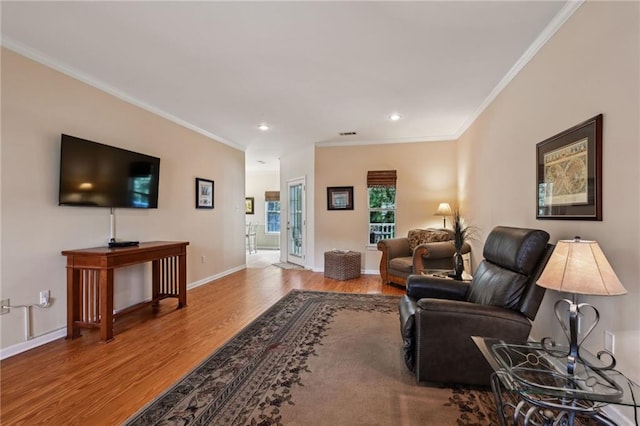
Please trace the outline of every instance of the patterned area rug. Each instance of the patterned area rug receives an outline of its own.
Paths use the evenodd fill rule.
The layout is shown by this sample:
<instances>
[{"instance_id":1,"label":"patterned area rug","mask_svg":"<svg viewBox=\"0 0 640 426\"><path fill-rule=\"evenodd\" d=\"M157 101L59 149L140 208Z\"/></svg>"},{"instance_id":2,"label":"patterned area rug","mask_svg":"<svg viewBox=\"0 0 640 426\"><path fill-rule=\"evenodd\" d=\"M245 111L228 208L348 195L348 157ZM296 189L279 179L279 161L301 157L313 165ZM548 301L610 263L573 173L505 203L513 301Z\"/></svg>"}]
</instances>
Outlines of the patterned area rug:
<instances>
[{"instance_id":1,"label":"patterned area rug","mask_svg":"<svg viewBox=\"0 0 640 426\"><path fill-rule=\"evenodd\" d=\"M294 290L282 299L172 387L129 419L126 425L410 425L498 425L493 399L490 391L417 386L414 378L403 365L396 296L367 295L300 291Z\"/></svg>"}]
</instances>

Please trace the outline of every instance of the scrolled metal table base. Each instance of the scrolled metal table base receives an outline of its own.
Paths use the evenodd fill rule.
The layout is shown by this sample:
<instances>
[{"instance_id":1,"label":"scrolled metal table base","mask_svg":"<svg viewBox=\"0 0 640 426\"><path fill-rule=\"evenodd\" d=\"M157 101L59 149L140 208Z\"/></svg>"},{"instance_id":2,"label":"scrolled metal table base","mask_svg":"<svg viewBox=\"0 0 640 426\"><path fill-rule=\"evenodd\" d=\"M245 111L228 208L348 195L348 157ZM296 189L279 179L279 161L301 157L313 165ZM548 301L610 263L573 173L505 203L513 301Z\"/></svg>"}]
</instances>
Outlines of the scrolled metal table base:
<instances>
[{"instance_id":1,"label":"scrolled metal table base","mask_svg":"<svg viewBox=\"0 0 640 426\"><path fill-rule=\"evenodd\" d=\"M532 426L573 426L577 415L594 418L603 425L610 426L618 426L615 422L602 414L601 408L608 404L578 399L561 398L535 394L524 391L510 391L503 388L500 376L504 374L503 372L494 372L491 377L491 385L501 426L515 425ZM511 380L507 377L503 376L505 380Z\"/></svg>"}]
</instances>

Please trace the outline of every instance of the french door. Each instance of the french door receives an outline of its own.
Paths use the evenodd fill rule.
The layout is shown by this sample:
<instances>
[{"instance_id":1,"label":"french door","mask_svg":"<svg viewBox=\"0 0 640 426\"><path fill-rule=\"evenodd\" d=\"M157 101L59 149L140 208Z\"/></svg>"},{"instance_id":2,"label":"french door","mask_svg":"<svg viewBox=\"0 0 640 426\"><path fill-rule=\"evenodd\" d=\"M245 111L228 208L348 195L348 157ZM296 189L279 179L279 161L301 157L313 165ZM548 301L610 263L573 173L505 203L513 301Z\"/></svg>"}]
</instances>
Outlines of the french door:
<instances>
[{"instance_id":1,"label":"french door","mask_svg":"<svg viewBox=\"0 0 640 426\"><path fill-rule=\"evenodd\" d=\"M306 222L305 205L305 178L300 178L287 182L288 190L287 246L287 262L304 266L305 260L305 226Z\"/></svg>"}]
</instances>

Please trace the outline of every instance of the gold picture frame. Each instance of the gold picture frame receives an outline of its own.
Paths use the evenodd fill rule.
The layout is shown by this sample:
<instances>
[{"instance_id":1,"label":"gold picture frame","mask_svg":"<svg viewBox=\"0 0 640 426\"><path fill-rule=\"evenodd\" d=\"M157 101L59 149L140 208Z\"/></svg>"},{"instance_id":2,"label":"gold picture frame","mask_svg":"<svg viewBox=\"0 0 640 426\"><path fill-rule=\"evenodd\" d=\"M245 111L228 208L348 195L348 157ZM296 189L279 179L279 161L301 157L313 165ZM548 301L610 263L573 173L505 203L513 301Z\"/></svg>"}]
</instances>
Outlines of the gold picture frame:
<instances>
[{"instance_id":1,"label":"gold picture frame","mask_svg":"<svg viewBox=\"0 0 640 426\"><path fill-rule=\"evenodd\" d=\"M249 215L253 215L254 213L254 197L246 197L245 200L245 214Z\"/></svg>"},{"instance_id":2,"label":"gold picture frame","mask_svg":"<svg viewBox=\"0 0 640 426\"><path fill-rule=\"evenodd\" d=\"M603 115L600 114L536 145L537 167L537 196L536 219L581 220L602 221L602 127Z\"/></svg>"}]
</instances>

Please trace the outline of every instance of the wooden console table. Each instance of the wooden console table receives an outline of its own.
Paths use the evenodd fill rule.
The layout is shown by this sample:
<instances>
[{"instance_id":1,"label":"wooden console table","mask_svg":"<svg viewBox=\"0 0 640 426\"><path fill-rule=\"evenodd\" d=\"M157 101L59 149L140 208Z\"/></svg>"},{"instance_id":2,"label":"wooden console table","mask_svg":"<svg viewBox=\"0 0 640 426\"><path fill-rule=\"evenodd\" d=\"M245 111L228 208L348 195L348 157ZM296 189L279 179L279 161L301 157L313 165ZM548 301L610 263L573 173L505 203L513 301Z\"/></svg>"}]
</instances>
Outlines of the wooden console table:
<instances>
[{"instance_id":1,"label":"wooden console table","mask_svg":"<svg viewBox=\"0 0 640 426\"><path fill-rule=\"evenodd\" d=\"M187 305L186 279L186 247L190 242L144 242L137 246L114 248L102 247L61 251L67 258L67 337L72 339L80 336L80 328L100 328L101 341L107 342L113 339L113 318L151 304L157 305L160 300L169 297L178 298L178 309ZM152 300L134 305L114 314L114 293L113 288L115 268L148 262L152 261Z\"/></svg>"}]
</instances>

